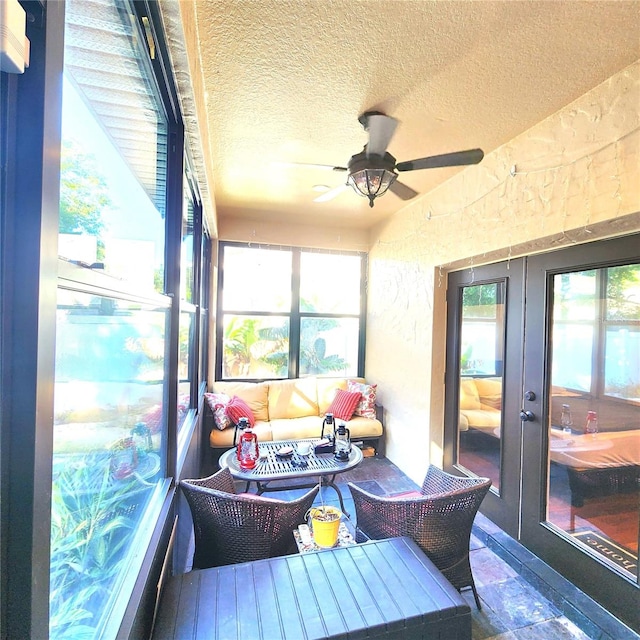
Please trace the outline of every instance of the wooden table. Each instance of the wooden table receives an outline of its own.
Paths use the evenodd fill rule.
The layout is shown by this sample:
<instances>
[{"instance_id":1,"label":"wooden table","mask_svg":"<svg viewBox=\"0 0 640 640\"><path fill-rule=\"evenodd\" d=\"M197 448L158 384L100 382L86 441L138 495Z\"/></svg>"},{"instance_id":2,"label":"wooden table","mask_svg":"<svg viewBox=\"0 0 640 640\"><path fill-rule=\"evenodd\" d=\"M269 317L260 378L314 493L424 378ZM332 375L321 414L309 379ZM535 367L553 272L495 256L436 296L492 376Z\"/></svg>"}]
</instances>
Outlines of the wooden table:
<instances>
[{"instance_id":1,"label":"wooden table","mask_svg":"<svg viewBox=\"0 0 640 640\"><path fill-rule=\"evenodd\" d=\"M219 639L224 640L268 640L373 638L471 640L471 614L469 605L442 575L415 542L408 538L393 538L356 545L195 571L169 578L162 595L153 634L153 640Z\"/></svg>"},{"instance_id":2,"label":"wooden table","mask_svg":"<svg viewBox=\"0 0 640 640\"><path fill-rule=\"evenodd\" d=\"M352 444L348 461L338 461L332 453L316 454L312 451L308 456L301 456L296 452L298 444L304 442L314 444L319 439L302 439L299 440L273 441L259 444L260 457L255 468L247 470L240 468L236 455L236 449L230 449L220 457L219 464L221 468L228 467L234 478L246 481L248 492L253 481L257 487L257 494L260 495L266 491L279 491L297 489L309 489L318 483L303 480L316 477L322 486L331 486L335 491L339 500L341 511L346 514L342 494L335 482L336 475L352 469L362 462L363 458L362 450ZM280 458L276 453L285 446L293 447L294 453L288 458ZM287 483L283 485L270 485L270 483L282 480L293 480L302 482Z\"/></svg>"}]
</instances>

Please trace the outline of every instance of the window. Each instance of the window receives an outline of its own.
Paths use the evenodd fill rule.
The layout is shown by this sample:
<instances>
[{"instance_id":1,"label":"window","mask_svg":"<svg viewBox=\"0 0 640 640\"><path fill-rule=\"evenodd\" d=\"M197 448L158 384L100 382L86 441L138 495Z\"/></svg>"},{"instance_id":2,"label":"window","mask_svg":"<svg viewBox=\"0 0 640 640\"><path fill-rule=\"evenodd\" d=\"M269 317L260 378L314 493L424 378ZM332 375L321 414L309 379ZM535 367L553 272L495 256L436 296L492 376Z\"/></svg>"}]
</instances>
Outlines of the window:
<instances>
[{"instance_id":1,"label":"window","mask_svg":"<svg viewBox=\"0 0 640 640\"><path fill-rule=\"evenodd\" d=\"M309 375L342 376L362 375L364 347L364 286L365 256L361 254L339 254L294 248L272 248L222 243L221 248L221 265L218 302L220 318L218 340L220 347L217 364L219 379L267 379L300 377Z\"/></svg>"},{"instance_id":2,"label":"window","mask_svg":"<svg viewBox=\"0 0 640 640\"><path fill-rule=\"evenodd\" d=\"M123 583L135 561L140 526L156 492L161 489L165 474L164 461L165 432L163 410L165 331L168 308L61 289L58 296L57 343L55 394L50 577L50 629L52 638L65 637L83 630L83 637L98 637L115 605Z\"/></svg>"},{"instance_id":3,"label":"window","mask_svg":"<svg viewBox=\"0 0 640 640\"><path fill-rule=\"evenodd\" d=\"M163 292L165 228L167 123L160 100L153 89L152 74L142 35L136 31L132 7L126 2L115 4L107 0L90 4L75 0L66 4L60 197L59 254L65 259L100 270L116 279L126 281L140 290L148 289Z\"/></svg>"},{"instance_id":4,"label":"window","mask_svg":"<svg viewBox=\"0 0 640 640\"><path fill-rule=\"evenodd\" d=\"M182 426L189 411L193 406L193 398L196 392L192 387L193 378L195 373L192 369L195 357L196 313L196 307L194 303L194 290L195 284L194 275L194 200L187 177L183 175L183 197L181 243L180 268L180 302L178 374L178 428Z\"/></svg>"},{"instance_id":5,"label":"window","mask_svg":"<svg viewBox=\"0 0 640 640\"><path fill-rule=\"evenodd\" d=\"M640 265L629 265L628 266L608 268L606 278L606 295L605 299L608 303L603 324L604 338L604 369L603 390L605 395L633 401L640 404Z\"/></svg>"},{"instance_id":6,"label":"window","mask_svg":"<svg viewBox=\"0 0 640 640\"><path fill-rule=\"evenodd\" d=\"M559 274L554 277L554 297L553 382L554 386L596 398L608 396L640 404L640 268L635 264L615 267Z\"/></svg>"},{"instance_id":7,"label":"window","mask_svg":"<svg viewBox=\"0 0 640 640\"><path fill-rule=\"evenodd\" d=\"M208 363L209 325L210 320L209 313L212 261L212 243L206 228L202 227L200 268L201 280L199 289L200 291L200 302L199 367L199 374L198 378L204 385L208 379L209 361Z\"/></svg>"},{"instance_id":8,"label":"window","mask_svg":"<svg viewBox=\"0 0 640 640\"><path fill-rule=\"evenodd\" d=\"M489 283L464 287L462 291L463 298L462 305L461 354L460 371L462 376L494 376L502 374L504 329L504 308L502 302L505 297L503 283Z\"/></svg>"},{"instance_id":9,"label":"window","mask_svg":"<svg viewBox=\"0 0 640 640\"><path fill-rule=\"evenodd\" d=\"M142 524L155 521L168 484L166 407L171 299L164 294L167 143L169 124L155 81L143 31L131 2L102 0L90 3L71 0L66 3L60 188L58 308L56 322L56 343L50 571L50 637L114 637L153 530ZM181 317L180 334L190 346L193 323L188 312ZM188 217L184 244L188 246L193 230ZM193 276L192 263L187 260L186 274Z\"/></svg>"},{"instance_id":10,"label":"window","mask_svg":"<svg viewBox=\"0 0 640 640\"><path fill-rule=\"evenodd\" d=\"M340 255L302 251L300 257L300 289L299 302L300 326L299 375L356 375L361 321L360 315L363 260L359 255Z\"/></svg>"}]
</instances>

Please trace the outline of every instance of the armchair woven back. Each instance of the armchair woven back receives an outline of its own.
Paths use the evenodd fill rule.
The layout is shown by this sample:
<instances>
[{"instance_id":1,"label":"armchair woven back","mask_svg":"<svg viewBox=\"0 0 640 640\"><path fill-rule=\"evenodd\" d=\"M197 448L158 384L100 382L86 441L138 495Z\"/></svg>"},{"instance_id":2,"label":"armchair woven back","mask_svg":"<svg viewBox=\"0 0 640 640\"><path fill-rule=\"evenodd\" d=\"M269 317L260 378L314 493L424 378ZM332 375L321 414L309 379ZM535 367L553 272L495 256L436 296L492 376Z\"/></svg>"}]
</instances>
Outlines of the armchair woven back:
<instances>
[{"instance_id":1,"label":"armchair woven back","mask_svg":"<svg viewBox=\"0 0 640 640\"><path fill-rule=\"evenodd\" d=\"M207 478L182 480L180 484L190 508L194 525L195 545L193 568L199 569L284 555L297 551L293 531L302 523L320 488L315 487L299 498L291 501L285 501L246 494L236 494L233 478L226 467Z\"/></svg>"},{"instance_id":2,"label":"armchair woven back","mask_svg":"<svg viewBox=\"0 0 640 640\"><path fill-rule=\"evenodd\" d=\"M446 473L434 466L430 466L423 483L419 496L380 497L369 493L353 484L349 484L355 506L358 541L403 536L408 536L415 540L437 567L458 590L468 587L472 588L478 609L480 603L474 583L469 560L469 548L472 525L480 505L491 485L491 479L459 477Z\"/></svg>"}]
</instances>

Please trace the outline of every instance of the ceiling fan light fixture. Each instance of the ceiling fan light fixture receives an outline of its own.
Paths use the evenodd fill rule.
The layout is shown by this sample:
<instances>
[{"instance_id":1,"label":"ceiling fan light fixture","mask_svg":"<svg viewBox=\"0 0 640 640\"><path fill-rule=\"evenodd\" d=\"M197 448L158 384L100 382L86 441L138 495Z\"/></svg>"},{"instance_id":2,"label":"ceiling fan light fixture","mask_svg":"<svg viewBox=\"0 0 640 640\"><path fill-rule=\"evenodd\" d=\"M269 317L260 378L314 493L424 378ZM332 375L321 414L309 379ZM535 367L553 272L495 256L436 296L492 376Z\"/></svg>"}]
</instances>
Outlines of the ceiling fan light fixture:
<instances>
[{"instance_id":1,"label":"ceiling fan light fixture","mask_svg":"<svg viewBox=\"0 0 640 640\"><path fill-rule=\"evenodd\" d=\"M385 153L384 157L373 155L367 157L365 151L352 157L348 165L349 171L347 183L352 186L355 192L359 195L368 198L370 207L374 207L374 199L384 194L398 177L394 171L395 159L389 153Z\"/></svg>"},{"instance_id":2,"label":"ceiling fan light fixture","mask_svg":"<svg viewBox=\"0 0 640 640\"><path fill-rule=\"evenodd\" d=\"M354 172L349 175L348 182L358 194L368 198L370 207L374 207L374 199L384 194L395 180L398 175L386 169L362 169L362 170Z\"/></svg>"}]
</instances>

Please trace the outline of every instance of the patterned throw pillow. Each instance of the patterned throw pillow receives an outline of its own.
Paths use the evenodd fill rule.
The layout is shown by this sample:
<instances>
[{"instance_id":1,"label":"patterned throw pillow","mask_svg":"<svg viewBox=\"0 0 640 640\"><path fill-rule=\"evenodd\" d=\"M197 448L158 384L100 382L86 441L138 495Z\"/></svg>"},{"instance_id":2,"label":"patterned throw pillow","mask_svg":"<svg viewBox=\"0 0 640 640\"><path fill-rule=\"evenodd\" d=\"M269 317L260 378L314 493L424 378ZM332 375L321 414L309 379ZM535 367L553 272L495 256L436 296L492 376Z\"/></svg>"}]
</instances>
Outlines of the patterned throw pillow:
<instances>
[{"instance_id":1,"label":"patterned throw pillow","mask_svg":"<svg viewBox=\"0 0 640 640\"><path fill-rule=\"evenodd\" d=\"M234 395L226 406L226 414L233 424L236 425L241 417L246 417L251 427L255 427L255 417L248 404L243 400L237 396Z\"/></svg>"},{"instance_id":2,"label":"patterned throw pillow","mask_svg":"<svg viewBox=\"0 0 640 640\"><path fill-rule=\"evenodd\" d=\"M333 401L327 410L327 413L332 413L335 418L347 421L351 418L362 396L361 392L350 392L338 389Z\"/></svg>"},{"instance_id":3,"label":"patterned throw pillow","mask_svg":"<svg viewBox=\"0 0 640 640\"><path fill-rule=\"evenodd\" d=\"M357 382L358 381L347 380L347 387L349 392L360 392L362 397L355 410L354 415L372 419L376 419L376 409L375 409L377 390L377 384L368 384Z\"/></svg>"},{"instance_id":4,"label":"patterned throw pillow","mask_svg":"<svg viewBox=\"0 0 640 640\"><path fill-rule=\"evenodd\" d=\"M228 395L221 393L205 393L205 398L214 416L214 423L217 429L223 430L229 427L233 426L231 421L226 413L226 408L230 400Z\"/></svg>"}]
</instances>

